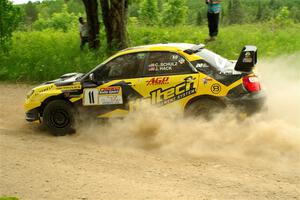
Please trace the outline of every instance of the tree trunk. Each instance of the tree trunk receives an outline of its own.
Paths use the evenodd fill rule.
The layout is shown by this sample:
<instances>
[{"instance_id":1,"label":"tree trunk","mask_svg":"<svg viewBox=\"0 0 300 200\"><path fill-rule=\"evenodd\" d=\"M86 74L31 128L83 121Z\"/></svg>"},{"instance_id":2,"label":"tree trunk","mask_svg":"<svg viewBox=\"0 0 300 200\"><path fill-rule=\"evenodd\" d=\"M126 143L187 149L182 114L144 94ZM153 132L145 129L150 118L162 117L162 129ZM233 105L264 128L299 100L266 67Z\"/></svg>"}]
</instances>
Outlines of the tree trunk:
<instances>
[{"instance_id":1,"label":"tree trunk","mask_svg":"<svg viewBox=\"0 0 300 200\"><path fill-rule=\"evenodd\" d=\"M103 20L105 27L107 38L107 42L108 48L109 50L122 49L127 47L127 28L126 30L127 22L128 4L128 0L100 0L101 4Z\"/></svg>"},{"instance_id":2,"label":"tree trunk","mask_svg":"<svg viewBox=\"0 0 300 200\"><path fill-rule=\"evenodd\" d=\"M83 0L86 12L87 20L89 32L89 48L96 49L98 49L100 45L99 29L98 10L98 4L97 0Z\"/></svg>"}]
</instances>

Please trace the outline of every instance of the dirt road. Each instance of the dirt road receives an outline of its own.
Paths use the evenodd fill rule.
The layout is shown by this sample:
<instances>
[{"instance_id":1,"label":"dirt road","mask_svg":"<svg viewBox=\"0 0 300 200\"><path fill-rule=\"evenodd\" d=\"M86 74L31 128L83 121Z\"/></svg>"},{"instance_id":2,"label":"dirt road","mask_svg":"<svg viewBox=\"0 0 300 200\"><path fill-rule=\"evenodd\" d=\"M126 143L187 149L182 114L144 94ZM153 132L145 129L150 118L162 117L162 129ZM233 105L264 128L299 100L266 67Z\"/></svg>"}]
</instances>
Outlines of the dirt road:
<instances>
[{"instance_id":1,"label":"dirt road","mask_svg":"<svg viewBox=\"0 0 300 200\"><path fill-rule=\"evenodd\" d=\"M180 119L169 114L162 114L150 109L132 115L125 119L111 122L105 125L91 123L83 124L75 135L63 137L53 137L38 129L36 125L25 123L22 105L26 92L32 86L5 84L0 84L0 187L0 196L13 196L28 200L53 199L193 199L199 200L226 199L300 199L300 135L299 76L298 71L285 74L281 71L275 72L270 75L268 66L274 67L274 63L264 62L265 69L264 76L269 93L269 112L257 115L243 121L238 121L229 113L218 116L211 122L204 122L198 119ZM282 67L279 60L276 66ZM291 58L292 63L296 58Z\"/></svg>"}]
</instances>

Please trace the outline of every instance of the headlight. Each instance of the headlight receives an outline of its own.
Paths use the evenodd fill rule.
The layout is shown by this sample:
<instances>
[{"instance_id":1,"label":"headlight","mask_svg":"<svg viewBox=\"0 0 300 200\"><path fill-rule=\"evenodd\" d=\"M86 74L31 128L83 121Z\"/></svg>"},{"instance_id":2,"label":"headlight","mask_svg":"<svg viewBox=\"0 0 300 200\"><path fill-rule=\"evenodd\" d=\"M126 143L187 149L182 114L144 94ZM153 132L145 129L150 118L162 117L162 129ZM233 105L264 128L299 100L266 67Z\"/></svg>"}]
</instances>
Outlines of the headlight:
<instances>
[{"instance_id":1,"label":"headlight","mask_svg":"<svg viewBox=\"0 0 300 200\"><path fill-rule=\"evenodd\" d=\"M30 96L34 93L34 90L30 90L27 94L27 99L31 97Z\"/></svg>"}]
</instances>

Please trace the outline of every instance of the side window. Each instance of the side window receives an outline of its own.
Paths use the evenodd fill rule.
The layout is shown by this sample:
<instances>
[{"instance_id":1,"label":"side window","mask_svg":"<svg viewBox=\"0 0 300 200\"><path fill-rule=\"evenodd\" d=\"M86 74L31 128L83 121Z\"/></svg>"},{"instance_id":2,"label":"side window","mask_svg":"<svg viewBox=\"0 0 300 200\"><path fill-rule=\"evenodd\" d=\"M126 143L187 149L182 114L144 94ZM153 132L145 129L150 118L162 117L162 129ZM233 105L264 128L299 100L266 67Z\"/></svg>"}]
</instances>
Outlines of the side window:
<instances>
[{"instance_id":1,"label":"side window","mask_svg":"<svg viewBox=\"0 0 300 200\"><path fill-rule=\"evenodd\" d=\"M96 72L96 76L95 76L97 80L110 80L117 79L132 78L137 77L139 70L143 67L146 54L145 52L140 52L142 53L136 53L120 56L110 61L103 66L98 70Z\"/></svg>"},{"instance_id":2,"label":"side window","mask_svg":"<svg viewBox=\"0 0 300 200\"><path fill-rule=\"evenodd\" d=\"M189 65L191 65L186 60L186 59L179 55L175 53L169 52L150 52L149 55L148 59L146 63L144 71L144 75L151 76L160 75L164 75L183 74L192 73L192 70Z\"/></svg>"}]
</instances>

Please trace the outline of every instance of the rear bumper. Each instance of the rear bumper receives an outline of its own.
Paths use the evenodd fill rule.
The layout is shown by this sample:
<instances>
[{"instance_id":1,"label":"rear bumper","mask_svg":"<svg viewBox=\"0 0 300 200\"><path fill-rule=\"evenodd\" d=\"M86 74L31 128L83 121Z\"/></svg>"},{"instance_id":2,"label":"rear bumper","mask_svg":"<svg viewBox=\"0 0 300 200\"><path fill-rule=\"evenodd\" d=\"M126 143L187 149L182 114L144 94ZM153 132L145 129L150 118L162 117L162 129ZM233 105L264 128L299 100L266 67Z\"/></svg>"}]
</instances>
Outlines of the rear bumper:
<instances>
[{"instance_id":1,"label":"rear bumper","mask_svg":"<svg viewBox=\"0 0 300 200\"><path fill-rule=\"evenodd\" d=\"M40 120L40 116L39 113L38 108L36 108L31 110L30 110L26 112L26 118L25 116L26 121L30 122L34 122L35 121Z\"/></svg>"},{"instance_id":2,"label":"rear bumper","mask_svg":"<svg viewBox=\"0 0 300 200\"><path fill-rule=\"evenodd\" d=\"M261 92L254 92L247 94L243 95L242 97L236 98L227 99L227 102L235 107L236 107L242 111L243 111L249 114L252 114L262 110L264 108L266 108L266 95L264 91L259 91Z\"/></svg>"}]
</instances>

